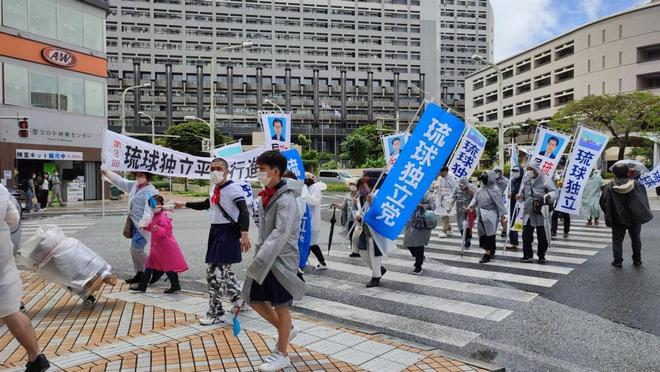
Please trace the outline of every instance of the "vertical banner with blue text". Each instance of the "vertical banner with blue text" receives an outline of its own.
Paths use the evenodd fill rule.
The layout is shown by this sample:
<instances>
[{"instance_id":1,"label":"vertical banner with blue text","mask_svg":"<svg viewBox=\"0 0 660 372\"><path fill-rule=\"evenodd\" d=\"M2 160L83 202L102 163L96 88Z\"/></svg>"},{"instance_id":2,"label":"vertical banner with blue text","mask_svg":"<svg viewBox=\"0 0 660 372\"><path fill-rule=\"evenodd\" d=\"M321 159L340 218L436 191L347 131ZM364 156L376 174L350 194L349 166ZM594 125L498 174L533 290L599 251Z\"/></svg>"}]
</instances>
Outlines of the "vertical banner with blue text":
<instances>
[{"instance_id":1,"label":"vertical banner with blue text","mask_svg":"<svg viewBox=\"0 0 660 372\"><path fill-rule=\"evenodd\" d=\"M466 131L458 148L448 167L451 173L457 178L465 177L469 178L477 166L485 148L487 140L478 130L470 126Z\"/></svg>"},{"instance_id":2,"label":"vertical banner with blue text","mask_svg":"<svg viewBox=\"0 0 660 372\"><path fill-rule=\"evenodd\" d=\"M304 269L308 259L311 240L311 220L310 209L305 202L305 211L301 218L300 230L298 240L298 246L300 255L299 262L299 268ZM293 173L300 182L304 181L305 171L303 162L299 152L295 149L290 149L282 152L282 153L287 159L287 169Z\"/></svg>"},{"instance_id":3,"label":"vertical banner with blue text","mask_svg":"<svg viewBox=\"0 0 660 372\"><path fill-rule=\"evenodd\" d=\"M386 238L393 240L398 237L432 183L458 143L465 128L465 123L446 111L436 104L429 103L403 150L377 193L373 204L366 213L365 220L371 228Z\"/></svg>"}]
</instances>

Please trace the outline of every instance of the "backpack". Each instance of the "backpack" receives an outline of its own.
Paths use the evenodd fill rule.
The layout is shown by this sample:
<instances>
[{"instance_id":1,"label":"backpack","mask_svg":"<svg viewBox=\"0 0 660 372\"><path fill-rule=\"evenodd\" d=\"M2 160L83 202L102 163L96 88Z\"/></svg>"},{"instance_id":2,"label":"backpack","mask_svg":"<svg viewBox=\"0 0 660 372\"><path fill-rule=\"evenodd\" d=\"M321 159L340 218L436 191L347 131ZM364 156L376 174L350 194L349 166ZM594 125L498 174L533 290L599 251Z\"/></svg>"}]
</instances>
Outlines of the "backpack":
<instances>
[{"instance_id":1,"label":"backpack","mask_svg":"<svg viewBox=\"0 0 660 372\"><path fill-rule=\"evenodd\" d=\"M417 208L415 212L413 217L412 224L413 228L421 230L430 230L434 229L437 225L437 216L434 211L423 209L425 208Z\"/></svg>"}]
</instances>

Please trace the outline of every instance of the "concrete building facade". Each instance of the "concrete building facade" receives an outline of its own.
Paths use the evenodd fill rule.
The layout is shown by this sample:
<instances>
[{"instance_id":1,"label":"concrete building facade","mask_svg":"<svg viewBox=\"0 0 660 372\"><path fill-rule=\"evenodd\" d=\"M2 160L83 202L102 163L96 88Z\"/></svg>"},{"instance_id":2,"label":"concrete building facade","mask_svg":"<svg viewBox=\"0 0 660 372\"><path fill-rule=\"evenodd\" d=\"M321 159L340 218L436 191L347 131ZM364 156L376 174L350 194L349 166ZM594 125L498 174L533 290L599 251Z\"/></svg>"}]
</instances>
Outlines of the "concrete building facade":
<instances>
[{"instance_id":1,"label":"concrete building facade","mask_svg":"<svg viewBox=\"0 0 660 372\"><path fill-rule=\"evenodd\" d=\"M144 131L148 121L139 124L139 110L154 116L158 132L190 115L209 119L210 83L216 82L216 113L254 117L257 111L274 109L263 101L268 99L293 112L294 132L311 135L315 147L332 151L336 149L335 137L339 140L359 125L381 121L393 126L397 115L404 126L417 109L422 95L415 87L462 108L463 93L462 76L479 68L468 56L476 52L492 56L492 10L487 0L380 0L358 1L328 0L142 0L111 0L107 24L109 69L108 92L109 126L119 128L120 94L126 87L151 82L152 88L135 90L126 100L127 122L131 130ZM239 138L249 138L256 125L256 118L218 120L219 127ZM210 76L210 66L213 50L247 40L253 43L252 47L219 55L215 79ZM325 145L319 144L323 133Z\"/></svg>"},{"instance_id":2,"label":"concrete building facade","mask_svg":"<svg viewBox=\"0 0 660 372\"><path fill-rule=\"evenodd\" d=\"M103 131L107 128L106 101L107 61L105 55L105 20L108 8L108 2L97 0L0 0L0 167L4 182L15 186L25 180L31 172L37 173L59 171L66 192L66 182L84 179L84 199L100 199L101 185L99 172Z\"/></svg>"},{"instance_id":3,"label":"concrete building facade","mask_svg":"<svg viewBox=\"0 0 660 372\"><path fill-rule=\"evenodd\" d=\"M495 127L501 119L505 126L522 123L530 118L544 124L566 103L591 95L607 94L612 95L635 91L647 91L660 95L660 0L592 22L497 63L503 74L503 89L502 112L498 112L498 78L494 68L487 67L466 77L466 117L473 117L479 122Z\"/></svg>"}]
</instances>

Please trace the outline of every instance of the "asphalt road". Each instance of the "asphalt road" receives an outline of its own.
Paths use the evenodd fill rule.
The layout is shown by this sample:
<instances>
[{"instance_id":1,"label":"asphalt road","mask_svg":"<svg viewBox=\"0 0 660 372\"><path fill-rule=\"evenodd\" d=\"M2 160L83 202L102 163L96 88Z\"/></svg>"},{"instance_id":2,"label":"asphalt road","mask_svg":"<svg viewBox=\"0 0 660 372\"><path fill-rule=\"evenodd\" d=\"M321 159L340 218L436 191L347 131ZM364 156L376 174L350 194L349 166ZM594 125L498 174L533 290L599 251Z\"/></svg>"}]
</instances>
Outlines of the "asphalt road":
<instances>
[{"instance_id":1,"label":"asphalt road","mask_svg":"<svg viewBox=\"0 0 660 372\"><path fill-rule=\"evenodd\" d=\"M478 333L479 337L464 346L442 346L446 350L506 367L510 371L660 371L660 269L660 212L655 211L655 219L645 226L642 231L644 265L638 268L632 266L629 239L624 242L625 258L623 269L611 267L611 248L604 248L548 288L533 288L539 295L530 302L514 304L493 299L480 303L511 310L511 315L498 322L488 322L439 312L425 313L417 307L376 300L371 303L353 292L331 287L327 296L335 301L361 307L373 306L386 313L402 312L417 317ZM131 276L133 271L128 250L129 242L121 236L125 216L108 216L104 219L93 216L72 216L46 220L53 224L71 225L71 236L78 238L106 259L121 277ZM184 289L205 291L205 266L204 261L208 231L207 212L181 210L173 213L175 234L191 269L181 276ZM350 262L347 257L339 258L332 257L330 269L320 276L312 274L311 279L327 280L331 283L341 280L350 282L364 280L359 275L332 270L332 265ZM489 280L468 280L464 282L487 284L494 287L528 290L523 286ZM341 201L341 195L332 195L324 198L324 220L328 220L331 212L327 206L331 203ZM388 284L386 291L397 290L414 296L420 289L412 285L398 287ZM333 249L342 255L347 254L346 242L336 234ZM430 263L442 268L454 263L429 258ZM443 278L443 274L430 273L421 277L421 281ZM242 277L246 259L243 264L235 265L238 275ZM454 300L474 301L472 297L456 295ZM516 269L498 268L503 273L520 273ZM399 252L389 260L396 261L396 257L410 259ZM75 227L82 221L89 221L89 227ZM394 263L387 263L393 273L398 269ZM315 288L309 296L324 295ZM328 223L322 227L327 238ZM410 329L411 339L418 330ZM445 291L436 295L445 297Z\"/></svg>"}]
</instances>

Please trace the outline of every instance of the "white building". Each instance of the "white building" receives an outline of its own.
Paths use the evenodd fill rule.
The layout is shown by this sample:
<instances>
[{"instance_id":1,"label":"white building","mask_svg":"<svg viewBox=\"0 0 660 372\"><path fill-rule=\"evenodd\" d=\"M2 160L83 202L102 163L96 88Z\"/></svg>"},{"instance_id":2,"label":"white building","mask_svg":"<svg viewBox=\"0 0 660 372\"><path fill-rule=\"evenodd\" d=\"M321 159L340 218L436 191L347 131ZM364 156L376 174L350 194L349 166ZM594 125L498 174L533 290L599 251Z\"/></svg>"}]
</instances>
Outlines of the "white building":
<instances>
[{"instance_id":1,"label":"white building","mask_svg":"<svg viewBox=\"0 0 660 372\"><path fill-rule=\"evenodd\" d=\"M494 127L502 119L505 126L521 123L529 119L545 122L566 103L589 95L616 94L640 90L660 94L660 0L655 0L649 4L606 17L585 25L497 63L503 74L502 88L503 92L502 113L498 113L498 80L496 72L492 67L485 68L466 77L466 117L473 117L478 121Z\"/></svg>"}]
</instances>

